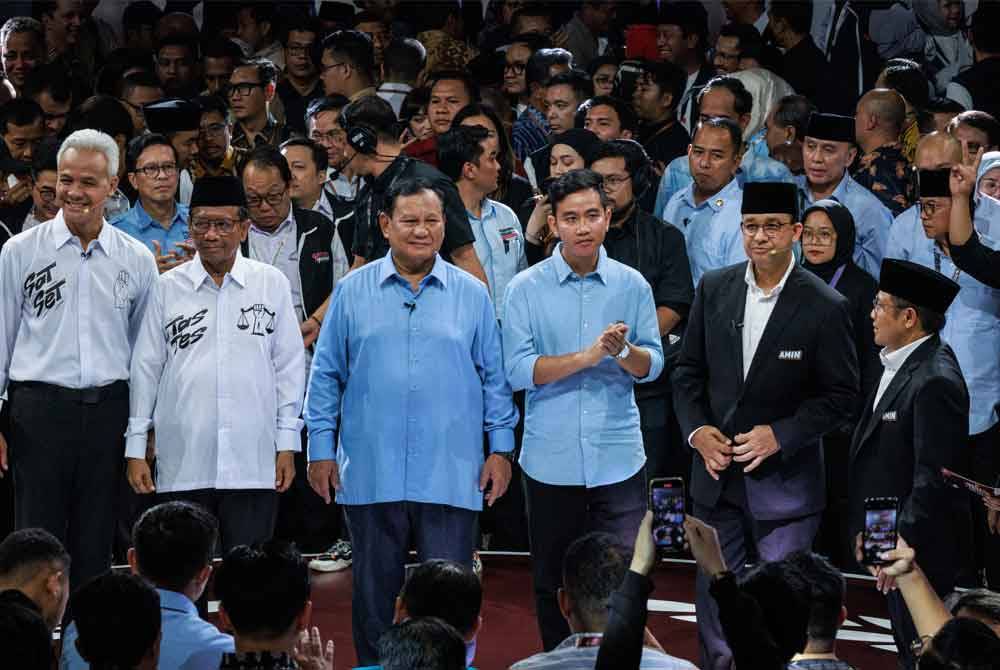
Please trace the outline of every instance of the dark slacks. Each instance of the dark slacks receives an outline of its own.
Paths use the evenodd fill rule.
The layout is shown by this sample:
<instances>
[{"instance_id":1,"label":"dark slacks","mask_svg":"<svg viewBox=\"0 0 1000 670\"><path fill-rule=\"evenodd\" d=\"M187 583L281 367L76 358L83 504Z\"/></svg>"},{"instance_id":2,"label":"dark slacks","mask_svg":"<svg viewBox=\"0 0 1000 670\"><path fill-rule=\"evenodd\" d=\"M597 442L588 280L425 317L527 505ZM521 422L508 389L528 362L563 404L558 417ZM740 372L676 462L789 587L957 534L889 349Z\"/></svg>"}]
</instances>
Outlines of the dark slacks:
<instances>
[{"instance_id":1,"label":"dark slacks","mask_svg":"<svg viewBox=\"0 0 1000 670\"><path fill-rule=\"evenodd\" d=\"M743 476L727 472L722 496L713 508L694 503L694 515L716 529L726 565L737 576L745 574L747 561L752 556L761 561L779 560L795 550L810 549L821 518L819 513L798 518L772 521L757 520L752 515L747 505ZM705 670L730 670L733 662L732 654L719 622L717 605L709 592L709 580L699 571L696 580L696 605L701 661L699 667Z\"/></svg>"},{"instance_id":2,"label":"dark slacks","mask_svg":"<svg viewBox=\"0 0 1000 670\"><path fill-rule=\"evenodd\" d=\"M647 482L652 479L663 477L680 477L687 480L691 470L691 450L681 439L679 428L673 409L672 397L669 392L664 395L637 399L637 406L639 410L644 449L647 460L645 466Z\"/></svg>"},{"instance_id":3,"label":"dark slacks","mask_svg":"<svg viewBox=\"0 0 1000 670\"><path fill-rule=\"evenodd\" d=\"M199 489L200 490L164 492L156 494L156 504L172 501L183 501L201 505L219 521L219 543L222 556L234 547L241 545L249 545L271 539L273 534L278 502L276 491L265 489L239 490Z\"/></svg>"},{"instance_id":4,"label":"dark slacks","mask_svg":"<svg viewBox=\"0 0 1000 670\"><path fill-rule=\"evenodd\" d=\"M974 567L978 573L984 576L985 584L994 591L1000 589L1000 535L994 535L989 532L986 519L986 509L979 498L972 500L973 537L974 547ZM976 480L994 486L1000 473L1000 422L986 431L970 437L971 476Z\"/></svg>"},{"instance_id":5,"label":"dark slacks","mask_svg":"<svg viewBox=\"0 0 1000 670\"><path fill-rule=\"evenodd\" d=\"M616 537L621 547L630 557L638 528L647 508L644 468L620 483L596 487L550 485L535 480L525 474L526 493L537 617L544 649L549 652L570 635L569 628L558 607L557 592L562 585L562 564L565 553L570 544L579 537L593 531L607 532Z\"/></svg>"},{"instance_id":6,"label":"dark slacks","mask_svg":"<svg viewBox=\"0 0 1000 670\"><path fill-rule=\"evenodd\" d=\"M402 589L410 545L416 545L418 562L434 559L446 559L471 567L475 540L477 512L446 505L410 502L395 502L364 505L344 505L352 542L353 576L352 613L353 638L359 665L365 666L378 664L376 645L379 638L392 624L395 599Z\"/></svg>"},{"instance_id":7,"label":"dark slacks","mask_svg":"<svg viewBox=\"0 0 1000 670\"><path fill-rule=\"evenodd\" d=\"M129 411L128 383L122 381L83 394L47 384L33 383L12 383L9 388L10 424L9 445L15 492L15 524L17 528L38 527L46 529L62 541L71 557L70 582L72 590L110 568L118 487L124 468L124 437Z\"/></svg>"},{"instance_id":8,"label":"dark slacks","mask_svg":"<svg viewBox=\"0 0 1000 670\"><path fill-rule=\"evenodd\" d=\"M302 450L294 455L295 470L296 474L289 489L279 495L277 519L275 529L275 537L294 542L303 553L321 553L327 551L335 541L346 535L342 524L343 515L340 506L334 501L328 506L311 487L307 477L307 443L305 430L302 432Z\"/></svg>"}]
</instances>

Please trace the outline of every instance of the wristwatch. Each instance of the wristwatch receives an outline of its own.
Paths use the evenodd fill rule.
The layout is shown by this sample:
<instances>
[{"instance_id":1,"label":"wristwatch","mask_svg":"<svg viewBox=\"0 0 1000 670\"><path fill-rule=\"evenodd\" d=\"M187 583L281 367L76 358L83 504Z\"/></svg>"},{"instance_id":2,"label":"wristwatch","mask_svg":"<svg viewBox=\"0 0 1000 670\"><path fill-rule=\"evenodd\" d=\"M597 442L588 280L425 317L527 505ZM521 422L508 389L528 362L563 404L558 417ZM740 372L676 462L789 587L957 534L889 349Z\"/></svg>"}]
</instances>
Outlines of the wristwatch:
<instances>
[{"instance_id":1,"label":"wristwatch","mask_svg":"<svg viewBox=\"0 0 1000 670\"><path fill-rule=\"evenodd\" d=\"M514 457L514 452L512 449L511 451L493 452L493 455L497 455L503 458L509 462L509 463L513 463Z\"/></svg>"},{"instance_id":2,"label":"wristwatch","mask_svg":"<svg viewBox=\"0 0 1000 670\"><path fill-rule=\"evenodd\" d=\"M615 357L619 360L625 360L628 356L630 352L630 347L627 341L622 349Z\"/></svg>"}]
</instances>

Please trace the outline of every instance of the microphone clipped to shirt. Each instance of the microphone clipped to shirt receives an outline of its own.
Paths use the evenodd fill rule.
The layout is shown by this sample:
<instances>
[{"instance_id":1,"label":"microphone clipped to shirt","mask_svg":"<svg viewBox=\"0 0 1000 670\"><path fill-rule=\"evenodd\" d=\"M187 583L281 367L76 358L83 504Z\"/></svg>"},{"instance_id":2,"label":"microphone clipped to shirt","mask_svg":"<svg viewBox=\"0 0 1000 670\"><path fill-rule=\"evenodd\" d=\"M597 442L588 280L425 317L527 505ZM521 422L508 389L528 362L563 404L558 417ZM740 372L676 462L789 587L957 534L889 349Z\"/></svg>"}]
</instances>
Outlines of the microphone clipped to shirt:
<instances>
[{"instance_id":1,"label":"microphone clipped to shirt","mask_svg":"<svg viewBox=\"0 0 1000 670\"><path fill-rule=\"evenodd\" d=\"M411 314L412 314L416 307L416 303L413 301L407 301L403 303L404 308L408 309Z\"/></svg>"}]
</instances>

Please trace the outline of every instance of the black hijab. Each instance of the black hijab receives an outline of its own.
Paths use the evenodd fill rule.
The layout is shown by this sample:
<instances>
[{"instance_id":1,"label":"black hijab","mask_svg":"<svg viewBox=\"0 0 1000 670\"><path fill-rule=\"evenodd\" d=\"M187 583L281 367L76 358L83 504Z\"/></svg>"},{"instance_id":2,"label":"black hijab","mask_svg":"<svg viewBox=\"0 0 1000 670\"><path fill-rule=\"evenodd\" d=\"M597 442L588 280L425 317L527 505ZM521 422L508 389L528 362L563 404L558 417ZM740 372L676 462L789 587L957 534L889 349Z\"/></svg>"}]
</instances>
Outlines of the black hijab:
<instances>
[{"instance_id":1,"label":"black hijab","mask_svg":"<svg viewBox=\"0 0 1000 670\"><path fill-rule=\"evenodd\" d=\"M825 282L829 283L840 267L853 263L852 258L855 247L856 236L854 220L849 210L841 203L832 199L822 199L810 206L803 214L802 219L804 224L810 212L821 211L828 216L836 232L837 237L834 258L824 263L812 264L803 255L803 266Z\"/></svg>"}]
</instances>

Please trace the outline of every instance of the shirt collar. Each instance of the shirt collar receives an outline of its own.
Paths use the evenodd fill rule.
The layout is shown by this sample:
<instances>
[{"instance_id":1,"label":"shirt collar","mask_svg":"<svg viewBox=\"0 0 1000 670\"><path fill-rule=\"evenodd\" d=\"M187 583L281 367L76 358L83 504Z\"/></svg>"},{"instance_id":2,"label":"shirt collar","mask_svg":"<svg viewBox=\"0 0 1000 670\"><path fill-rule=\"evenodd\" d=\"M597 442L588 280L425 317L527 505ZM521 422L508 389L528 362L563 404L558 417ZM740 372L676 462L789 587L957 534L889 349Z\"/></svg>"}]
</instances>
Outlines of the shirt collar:
<instances>
[{"instance_id":1,"label":"shirt collar","mask_svg":"<svg viewBox=\"0 0 1000 670\"><path fill-rule=\"evenodd\" d=\"M851 179L849 174L845 171L839 183L830 196L827 196L828 199L834 199L845 205L846 192L849 186ZM815 200L812 189L809 185L807 175L801 175L796 178L800 181L801 189L808 203L812 204Z\"/></svg>"},{"instance_id":2,"label":"shirt collar","mask_svg":"<svg viewBox=\"0 0 1000 670\"><path fill-rule=\"evenodd\" d=\"M392 258L392 249L380 260L378 281L380 286L384 285L387 280L393 277L397 277L400 281L404 281L398 272ZM434 263L429 274L422 280L422 284L426 282L431 278L435 279L440 283L442 287L447 287L447 280L445 263L440 256L436 254Z\"/></svg>"},{"instance_id":3,"label":"shirt collar","mask_svg":"<svg viewBox=\"0 0 1000 670\"><path fill-rule=\"evenodd\" d=\"M251 230L262 236L268 237L277 236L288 231L288 229L294 227L295 223L294 216L294 206L290 205L288 214L279 226L272 232L268 232L258 228L255 224L251 224Z\"/></svg>"},{"instance_id":4,"label":"shirt collar","mask_svg":"<svg viewBox=\"0 0 1000 670\"><path fill-rule=\"evenodd\" d=\"M886 371L894 373L898 371L913 352L922 344L932 336L927 335L894 351L889 352L887 347L882 349L879 354L882 363Z\"/></svg>"},{"instance_id":5,"label":"shirt collar","mask_svg":"<svg viewBox=\"0 0 1000 670\"><path fill-rule=\"evenodd\" d=\"M147 230L154 225L159 225L158 222L155 222L142 205L141 198L138 198L133 207L136 211L136 223L139 228L143 230ZM175 203L175 212L172 221L172 226L179 223L183 224L185 219L182 212L182 203Z\"/></svg>"},{"instance_id":6,"label":"shirt collar","mask_svg":"<svg viewBox=\"0 0 1000 670\"><path fill-rule=\"evenodd\" d=\"M321 191L321 192L319 197L311 210L322 214L332 221L334 217L332 207L327 196L325 189Z\"/></svg>"},{"instance_id":7,"label":"shirt collar","mask_svg":"<svg viewBox=\"0 0 1000 670\"><path fill-rule=\"evenodd\" d=\"M200 255L196 255L195 259L191 262L183 264L181 267L188 275L192 283L193 288L197 291L207 282L212 281L200 258ZM236 256L233 266L227 274L234 281L242 288L246 286L247 276L247 260L238 250ZM225 285L225 279L222 284Z\"/></svg>"},{"instance_id":8,"label":"shirt collar","mask_svg":"<svg viewBox=\"0 0 1000 670\"><path fill-rule=\"evenodd\" d=\"M560 284L564 283L576 274L561 255L563 245L561 241L556 247L551 256L555 267L557 279ZM595 270L586 276L595 275L603 284L607 285L607 280L606 275L608 267L608 256L602 244L598 251L598 261Z\"/></svg>"},{"instance_id":9,"label":"shirt collar","mask_svg":"<svg viewBox=\"0 0 1000 670\"><path fill-rule=\"evenodd\" d=\"M765 295L763 290L758 286L753 269L752 261L747 263L745 274L745 281L751 293L768 298L776 298L782 291L796 263L794 255L792 255L787 268L781 279L778 283L769 293Z\"/></svg>"},{"instance_id":10,"label":"shirt collar","mask_svg":"<svg viewBox=\"0 0 1000 670\"><path fill-rule=\"evenodd\" d=\"M363 97L371 96L376 94L376 89L373 87L368 87L358 91L354 95L349 96L349 100L353 102Z\"/></svg>"},{"instance_id":11,"label":"shirt collar","mask_svg":"<svg viewBox=\"0 0 1000 670\"><path fill-rule=\"evenodd\" d=\"M187 596L180 592L157 588L157 591L160 597L160 604L161 608L179 611L188 615L197 616L197 609L195 605Z\"/></svg>"},{"instance_id":12,"label":"shirt collar","mask_svg":"<svg viewBox=\"0 0 1000 670\"><path fill-rule=\"evenodd\" d=\"M721 190L701 203L701 205L696 205L694 201L694 185L693 181L687 188L683 197L689 206L696 210L707 206L717 213L725 206L728 201L735 197L737 191L741 190L738 180L734 177L731 181L724 186Z\"/></svg>"},{"instance_id":13,"label":"shirt collar","mask_svg":"<svg viewBox=\"0 0 1000 670\"><path fill-rule=\"evenodd\" d=\"M61 208L53 221L51 230L53 235L57 250L77 239L77 245L81 244L78 239L69 229L64 219ZM105 253L105 255L110 255L112 243L112 234L110 230L110 226L107 221L102 219L102 226L97 238L91 245L91 250L99 249Z\"/></svg>"},{"instance_id":14,"label":"shirt collar","mask_svg":"<svg viewBox=\"0 0 1000 670\"><path fill-rule=\"evenodd\" d=\"M496 210L492 200L488 198L484 198L481 204L480 216L476 217L471 211L466 210L470 220L474 219L481 222L485 222L496 214Z\"/></svg>"},{"instance_id":15,"label":"shirt collar","mask_svg":"<svg viewBox=\"0 0 1000 670\"><path fill-rule=\"evenodd\" d=\"M413 89L410 85L403 83L387 82L383 82L378 89L379 92L390 93L408 93Z\"/></svg>"}]
</instances>

